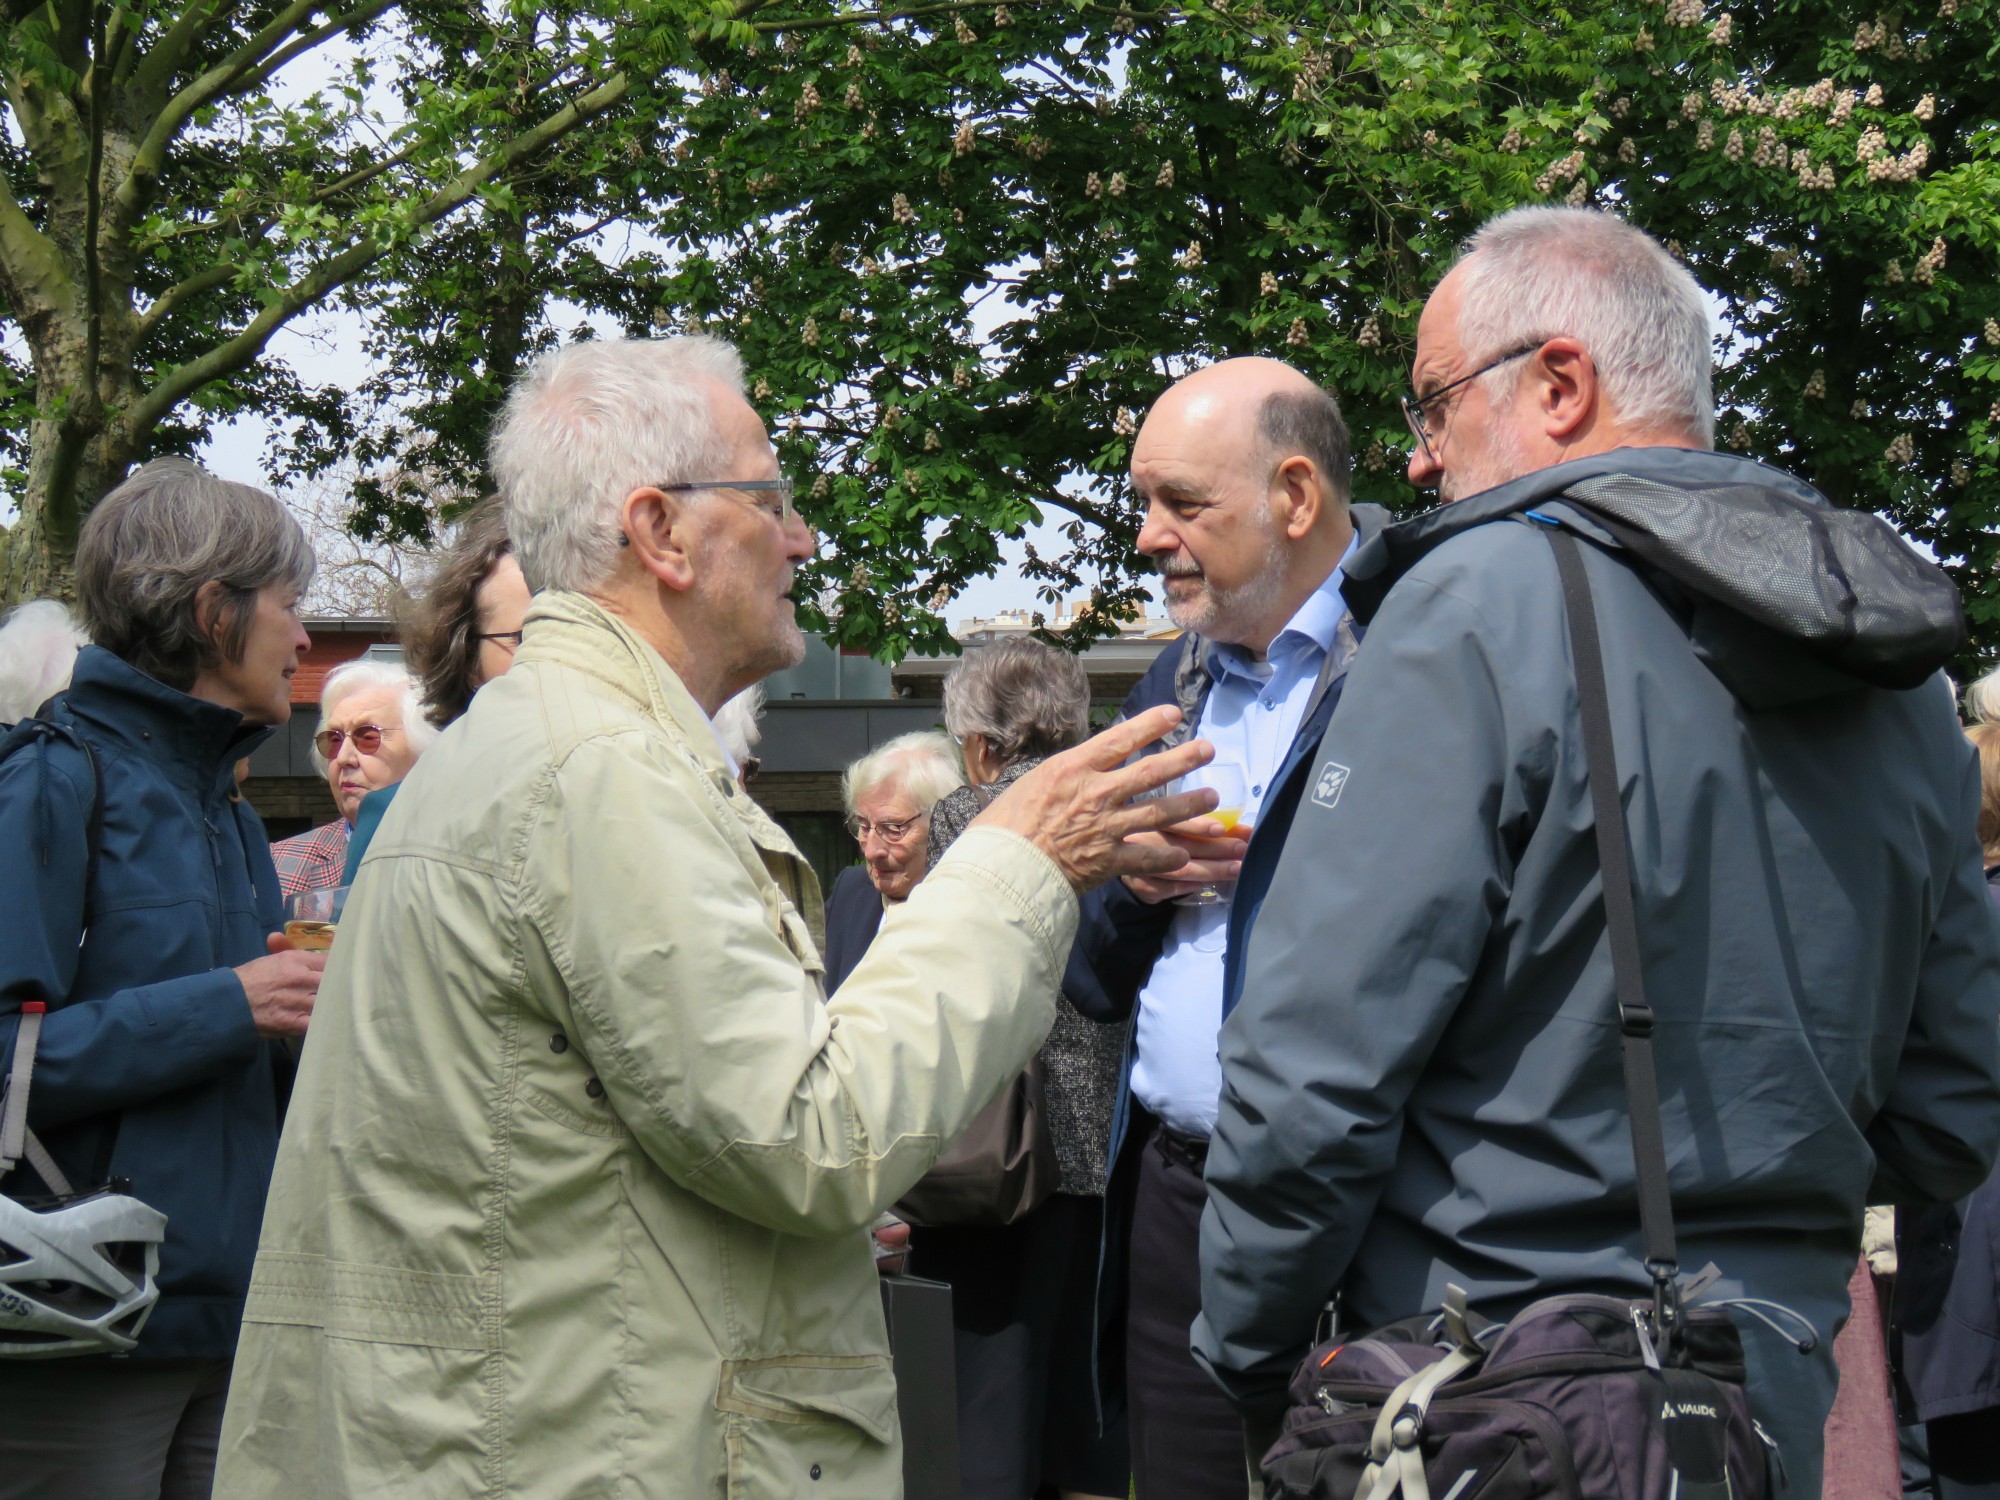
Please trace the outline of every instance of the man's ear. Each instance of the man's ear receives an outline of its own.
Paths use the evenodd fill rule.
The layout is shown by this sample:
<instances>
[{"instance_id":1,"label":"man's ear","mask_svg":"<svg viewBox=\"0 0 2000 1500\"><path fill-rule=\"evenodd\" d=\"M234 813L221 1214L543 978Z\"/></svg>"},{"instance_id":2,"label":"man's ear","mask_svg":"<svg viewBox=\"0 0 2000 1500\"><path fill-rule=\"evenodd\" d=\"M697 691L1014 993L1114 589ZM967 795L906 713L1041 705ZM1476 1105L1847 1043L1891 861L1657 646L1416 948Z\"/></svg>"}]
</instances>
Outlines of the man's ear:
<instances>
[{"instance_id":1,"label":"man's ear","mask_svg":"<svg viewBox=\"0 0 2000 1500\"><path fill-rule=\"evenodd\" d=\"M1289 457L1278 466L1271 482L1275 517L1287 538L1296 541L1306 536L1319 521L1327 502L1326 481L1313 460L1301 454Z\"/></svg>"},{"instance_id":2,"label":"man's ear","mask_svg":"<svg viewBox=\"0 0 2000 1500\"><path fill-rule=\"evenodd\" d=\"M1602 415L1599 411L1601 393L1592 359L1579 341L1565 335L1548 340L1530 360L1524 377L1530 384L1545 434L1557 443L1569 443L1582 435Z\"/></svg>"},{"instance_id":3,"label":"man's ear","mask_svg":"<svg viewBox=\"0 0 2000 1500\"><path fill-rule=\"evenodd\" d=\"M694 534L689 507L654 487L644 486L630 492L622 508L623 529L627 545L640 567L671 589L685 592L695 583Z\"/></svg>"}]
</instances>

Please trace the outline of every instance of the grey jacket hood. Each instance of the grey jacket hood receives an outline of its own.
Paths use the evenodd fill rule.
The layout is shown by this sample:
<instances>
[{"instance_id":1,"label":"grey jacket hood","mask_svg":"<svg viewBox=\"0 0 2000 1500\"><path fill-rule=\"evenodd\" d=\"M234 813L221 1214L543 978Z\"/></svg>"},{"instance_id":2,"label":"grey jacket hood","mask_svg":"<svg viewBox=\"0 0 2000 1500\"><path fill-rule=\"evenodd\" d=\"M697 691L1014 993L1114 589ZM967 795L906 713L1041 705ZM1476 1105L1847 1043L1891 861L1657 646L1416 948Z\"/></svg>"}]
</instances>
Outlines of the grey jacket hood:
<instances>
[{"instance_id":1,"label":"grey jacket hood","mask_svg":"<svg viewBox=\"0 0 2000 1500\"><path fill-rule=\"evenodd\" d=\"M1345 597L1364 623L1403 574L1437 546L1471 528L1531 512L1633 555L1650 581L1685 618L1696 653L1747 707L1778 708L1844 693L1864 685L1906 690L1923 682L1962 649L1968 636L1956 587L1942 570L1916 553L1880 516L1834 507L1803 481L1749 459L1703 450L1656 447L1621 449L1545 469L1387 528L1364 544L1347 566Z\"/></svg>"}]
</instances>

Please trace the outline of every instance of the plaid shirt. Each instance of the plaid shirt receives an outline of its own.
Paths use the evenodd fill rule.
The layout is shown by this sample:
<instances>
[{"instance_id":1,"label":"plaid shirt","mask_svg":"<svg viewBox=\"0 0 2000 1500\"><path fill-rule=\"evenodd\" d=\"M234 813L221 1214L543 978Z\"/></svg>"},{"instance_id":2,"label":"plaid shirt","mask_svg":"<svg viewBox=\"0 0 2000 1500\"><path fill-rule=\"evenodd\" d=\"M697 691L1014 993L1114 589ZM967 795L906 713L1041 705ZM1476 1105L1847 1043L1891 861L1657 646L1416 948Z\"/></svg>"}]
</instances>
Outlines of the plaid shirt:
<instances>
[{"instance_id":1,"label":"plaid shirt","mask_svg":"<svg viewBox=\"0 0 2000 1500\"><path fill-rule=\"evenodd\" d=\"M345 863L350 829L345 819L337 818L333 822L272 844L271 850L276 866L282 893L287 900L305 891L340 885Z\"/></svg>"}]
</instances>

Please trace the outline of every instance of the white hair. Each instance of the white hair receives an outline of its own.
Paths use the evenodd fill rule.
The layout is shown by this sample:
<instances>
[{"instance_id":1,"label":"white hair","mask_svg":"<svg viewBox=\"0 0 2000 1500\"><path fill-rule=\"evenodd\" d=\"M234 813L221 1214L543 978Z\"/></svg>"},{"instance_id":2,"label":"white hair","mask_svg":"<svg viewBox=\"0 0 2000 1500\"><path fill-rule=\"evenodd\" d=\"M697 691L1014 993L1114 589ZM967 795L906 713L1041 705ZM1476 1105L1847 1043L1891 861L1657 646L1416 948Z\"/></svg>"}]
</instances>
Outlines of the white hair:
<instances>
[{"instance_id":1,"label":"white hair","mask_svg":"<svg viewBox=\"0 0 2000 1500\"><path fill-rule=\"evenodd\" d=\"M2000 668L1995 668L1975 680L1965 689L1963 701L1967 719L1974 724L2000 723Z\"/></svg>"},{"instance_id":2,"label":"white hair","mask_svg":"<svg viewBox=\"0 0 2000 1500\"><path fill-rule=\"evenodd\" d=\"M572 344L541 357L515 384L490 444L490 466L504 501L507 534L530 589L588 590L603 583L617 567L623 501L637 487L729 477L715 472L729 456L717 430L710 381L739 396L743 393L742 358L731 345L708 336L687 336L656 340L604 340Z\"/></svg>"},{"instance_id":3,"label":"white hair","mask_svg":"<svg viewBox=\"0 0 2000 1500\"><path fill-rule=\"evenodd\" d=\"M898 736L882 744L850 765L843 777L842 788L846 811L852 815L859 800L887 784L896 783L916 801L920 813L927 813L936 802L965 783L953 741L938 731L919 731Z\"/></svg>"},{"instance_id":4,"label":"white hair","mask_svg":"<svg viewBox=\"0 0 2000 1500\"><path fill-rule=\"evenodd\" d=\"M341 701L355 692L367 689L388 689L396 691L402 719L401 730L413 755L419 756L436 742L441 732L425 715L421 683L406 667L393 663L362 658L344 664L330 671L321 690L318 730L326 729L328 720ZM310 756L323 777L331 765L320 753L315 742Z\"/></svg>"},{"instance_id":5,"label":"white hair","mask_svg":"<svg viewBox=\"0 0 2000 1500\"><path fill-rule=\"evenodd\" d=\"M1704 445L1712 445L1714 426L1710 314L1701 290L1689 272L1649 235L1603 211L1530 205L1501 214L1478 231L1464 247L1459 342L1473 368L1528 343L1565 335L1577 339L1591 356L1605 402L1624 424L1683 428ZM1503 400L1521 376L1522 363L1505 364L1485 377L1489 394Z\"/></svg>"},{"instance_id":6,"label":"white hair","mask_svg":"<svg viewBox=\"0 0 2000 1500\"><path fill-rule=\"evenodd\" d=\"M51 696L67 687L78 652L90 640L63 604L53 600L36 600L17 606L0 626L0 726L31 717Z\"/></svg>"},{"instance_id":7,"label":"white hair","mask_svg":"<svg viewBox=\"0 0 2000 1500\"><path fill-rule=\"evenodd\" d=\"M765 697L764 687L758 683L727 700L717 711L713 720L715 731L732 759L739 768L750 758L761 738L761 718Z\"/></svg>"}]
</instances>

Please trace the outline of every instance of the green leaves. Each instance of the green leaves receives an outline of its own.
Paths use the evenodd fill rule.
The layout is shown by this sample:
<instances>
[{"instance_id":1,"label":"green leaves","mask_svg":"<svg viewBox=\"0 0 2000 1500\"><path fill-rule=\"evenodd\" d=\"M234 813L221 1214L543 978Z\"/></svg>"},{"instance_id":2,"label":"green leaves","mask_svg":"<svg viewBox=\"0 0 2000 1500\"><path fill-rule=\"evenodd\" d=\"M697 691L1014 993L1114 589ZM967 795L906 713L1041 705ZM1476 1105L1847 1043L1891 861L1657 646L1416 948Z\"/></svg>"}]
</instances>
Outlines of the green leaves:
<instances>
[{"instance_id":1,"label":"green leaves","mask_svg":"<svg viewBox=\"0 0 2000 1500\"><path fill-rule=\"evenodd\" d=\"M886 656L942 642L951 598L1033 522L1057 520L1059 541L1027 566L1046 594L1088 592L1108 609L1137 600L1147 574L1123 474L1135 425L1166 384L1200 362L1252 351L1289 359L1340 395L1354 433L1356 494L1406 512L1427 504L1402 478L1409 440L1397 410L1423 299L1472 228L1518 202L1590 202L1627 215L1672 244L1715 297L1729 328L1718 349L1719 440L1803 473L1838 501L1889 513L1958 571L1986 640L2000 641L2000 613L1989 601L1999 477L2000 273L2000 133L1992 0L1937 0L1895 15L1782 2L1730 14L1692 1L1522 9L1502 1L1200 0L1174 12L1114 4L911 5L876 14L817 0L404 2L264 77L253 68L178 126L155 181L133 177L130 213L106 220L98 395L63 405L71 434L97 424L101 478L156 449L195 444L216 415L255 409L280 427L279 476L361 461L355 527L370 534L423 534L435 493L469 497L482 489L484 438L509 382L539 351L577 333L705 328L736 342L823 547L811 574L833 635ZM0 400L17 415L43 407L37 371L77 368L83 208L76 129L90 40L41 11L0 30L0 69L18 133L0 137L0 166L25 219L56 248L36 273L0 232L0 287L33 356L0 369ZM109 87L102 203L173 96L238 53L269 6L174 31L191 0L137 7L136 60ZM350 391L277 357L253 334L315 281L325 305L359 314L377 373ZM503 153L615 76L624 96L478 183L441 219L430 205L478 162ZM190 369L207 381L156 425L121 431L117 417ZM25 471L44 428L0 431L0 460ZM186 49L145 92L137 82L175 36Z\"/></svg>"}]
</instances>

